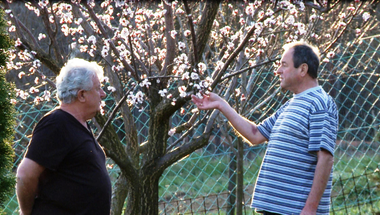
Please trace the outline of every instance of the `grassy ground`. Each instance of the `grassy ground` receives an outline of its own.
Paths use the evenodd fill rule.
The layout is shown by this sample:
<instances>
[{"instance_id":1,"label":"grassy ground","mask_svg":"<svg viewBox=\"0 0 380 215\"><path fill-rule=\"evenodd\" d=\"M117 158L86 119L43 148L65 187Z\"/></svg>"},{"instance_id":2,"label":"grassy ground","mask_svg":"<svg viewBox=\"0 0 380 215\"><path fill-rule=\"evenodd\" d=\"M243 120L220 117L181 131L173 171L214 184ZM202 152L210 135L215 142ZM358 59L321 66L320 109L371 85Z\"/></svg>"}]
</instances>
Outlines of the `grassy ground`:
<instances>
[{"instance_id":1,"label":"grassy ground","mask_svg":"<svg viewBox=\"0 0 380 215\"><path fill-rule=\"evenodd\" d=\"M335 159L332 199L332 209L331 214L373 214L380 211L380 174L378 171L378 166L380 162L380 157L375 153L362 152L358 150L352 154L338 150ZM166 172L164 177L161 181L160 186L160 194L162 202L175 202L173 208L185 202L190 205L190 199L202 196L209 198L216 198L214 194L219 194L228 192L228 188L229 174L227 170L230 161L228 156L219 156L208 157L194 156L178 163ZM249 188L245 190L246 202L249 203L249 197L252 193L252 189L256 179L257 173L261 163L262 154L255 159L245 160L244 186ZM223 203L219 203L219 208L223 207ZM248 208L251 212L248 214L253 214L252 210ZM225 211L225 208L217 212ZM184 208L187 206L180 206Z\"/></svg>"}]
</instances>

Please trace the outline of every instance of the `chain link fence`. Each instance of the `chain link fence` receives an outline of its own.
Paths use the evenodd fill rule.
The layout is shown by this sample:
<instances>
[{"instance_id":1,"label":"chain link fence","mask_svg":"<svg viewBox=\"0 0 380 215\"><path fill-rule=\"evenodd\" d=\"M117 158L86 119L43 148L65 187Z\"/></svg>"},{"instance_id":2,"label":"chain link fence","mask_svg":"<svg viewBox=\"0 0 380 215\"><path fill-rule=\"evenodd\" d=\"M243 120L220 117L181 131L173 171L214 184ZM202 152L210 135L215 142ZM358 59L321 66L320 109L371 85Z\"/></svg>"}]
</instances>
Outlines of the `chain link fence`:
<instances>
[{"instance_id":1,"label":"chain link fence","mask_svg":"<svg viewBox=\"0 0 380 215\"><path fill-rule=\"evenodd\" d=\"M340 124L336 148L334 169L331 214L373 214L380 213L380 207L379 138L380 119L379 115L380 79L380 35L361 39L357 43L339 44L334 49L335 56L323 60L320 75L320 85L334 97L339 108L340 118ZM231 214L235 210L237 158L236 146L237 138L223 116L219 116L218 122L208 145L171 166L164 172L160 181L160 202L159 206L160 214ZM288 93L278 91L278 84L273 77L273 68L269 66L252 71L250 75L257 75L256 84L258 88L243 114L251 120L257 123L272 113L285 101L292 96ZM57 105L57 101L44 102L35 105L33 95L17 105L18 112L14 148L16 155L14 165L15 170L25 152L34 125L46 113ZM244 152L244 181L243 214L250 214L255 213L249 207L252 193L260 165L266 149L266 144L254 147L248 147L245 143ZM134 111L140 143L146 139L149 115L145 112ZM5 206L7 214L18 214L17 195L13 195ZM120 169L109 159L107 166L112 179L118 176ZM178 125L186 121L189 115L176 114L172 120L173 124ZM122 138L123 126L114 122L115 127ZM173 136L169 141L175 141L177 136ZM113 99L109 95L105 101ZM261 102L260 108L255 108Z\"/></svg>"}]
</instances>

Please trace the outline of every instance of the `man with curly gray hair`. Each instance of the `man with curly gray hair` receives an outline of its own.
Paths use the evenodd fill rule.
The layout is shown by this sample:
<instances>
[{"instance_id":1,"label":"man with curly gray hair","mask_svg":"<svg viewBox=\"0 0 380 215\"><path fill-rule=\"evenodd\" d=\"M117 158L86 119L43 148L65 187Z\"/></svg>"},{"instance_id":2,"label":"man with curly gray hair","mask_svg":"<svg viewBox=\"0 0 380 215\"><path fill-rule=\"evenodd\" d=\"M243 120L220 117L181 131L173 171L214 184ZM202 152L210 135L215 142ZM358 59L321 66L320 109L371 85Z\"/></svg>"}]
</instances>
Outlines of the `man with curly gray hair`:
<instances>
[{"instance_id":1,"label":"man with curly gray hair","mask_svg":"<svg viewBox=\"0 0 380 215\"><path fill-rule=\"evenodd\" d=\"M95 139L87 122L95 116L100 110L101 100L105 97L105 93L102 89L100 81L103 77L103 69L97 63L75 58L71 60L61 69L60 74L56 79L57 91L57 96L61 104L42 118L35 127L25 156L17 170L17 194L21 214L97 214L106 215L110 214L111 188L111 182L105 164L105 153Z\"/></svg>"}]
</instances>

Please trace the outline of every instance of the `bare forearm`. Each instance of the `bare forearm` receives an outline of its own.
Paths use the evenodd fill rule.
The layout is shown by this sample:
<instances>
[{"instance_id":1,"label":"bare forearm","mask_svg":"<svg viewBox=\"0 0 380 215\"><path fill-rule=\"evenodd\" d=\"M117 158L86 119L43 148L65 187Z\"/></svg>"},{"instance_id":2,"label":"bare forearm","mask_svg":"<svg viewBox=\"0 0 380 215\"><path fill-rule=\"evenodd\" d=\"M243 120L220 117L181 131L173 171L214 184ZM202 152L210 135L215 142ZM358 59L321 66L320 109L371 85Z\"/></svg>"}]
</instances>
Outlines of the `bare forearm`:
<instances>
[{"instance_id":1,"label":"bare forearm","mask_svg":"<svg viewBox=\"0 0 380 215\"><path fill-rule=\"evenodd\" d=\"M219 109L228 120L235 130L236 130L244 137L253 145L258 144L264 141L265 140L261 138L257 138L258 136L262 137L261 133L258 131L257 126L252 122L238 114L233 108L229 106L227 102L223 101L225 102L222 102L218 109Z\"/></svg>"},{"instance_id":2,"label":"bare forearm","mask_svg":"<svg viewBox=\"0 0 380 215\"><path fill-rule=\"evenodd\" d=\"M16 191L20 209L21 209L21 215L27 215L31 214L37 192L38 185L40 176L45 169L45 168L34 161L25 157L20 164L17 170L17 176Z\"/></svg>"},{"instance_id":3,"label":"bare forearm","mask_svg":"<svg viewBox=\"0 0 380 215\"><path fill-rule=\"evenodd\" d=\"M25 181L24 179L18 178L17 180L16 189L19 206L21 211L23 215L30 215L34 204L34 200L36 195L37 186L38 182L32 181Z\"/></svg>"},{"instance_id":4,"label":"bare forearm","mask_svg":"<svg viewBox=\"0 0 380 215\"><path fill-rule=\"evenodd\" d=\"M317 165L316 168L312 187L305 205L304 210L305 211L313 212L314 215L318 207L320 201L326 188L330 175L333 164L333 156L328 152L323 150L318 153L322 153L322 154L318 159Z\"/></svg>"},{"instance_id":5,"label":"bare forearm","mask_svg":"<svg viewBox=\"0 0 380 215\"><path fill-rule=\"evenodd\" d=\"M203 95L203 98L199 98L193 95L192 96L192 101L196 104L198 108L202 110L217 109L223 113L223 114L228 120L233 127L244 137L253 145L261 143L266 140L264 136L257 130L257 126L252 122L251 122L237 113L226 101L214 93L210 93L209 95Z\"/></svg>"}]
</instances>

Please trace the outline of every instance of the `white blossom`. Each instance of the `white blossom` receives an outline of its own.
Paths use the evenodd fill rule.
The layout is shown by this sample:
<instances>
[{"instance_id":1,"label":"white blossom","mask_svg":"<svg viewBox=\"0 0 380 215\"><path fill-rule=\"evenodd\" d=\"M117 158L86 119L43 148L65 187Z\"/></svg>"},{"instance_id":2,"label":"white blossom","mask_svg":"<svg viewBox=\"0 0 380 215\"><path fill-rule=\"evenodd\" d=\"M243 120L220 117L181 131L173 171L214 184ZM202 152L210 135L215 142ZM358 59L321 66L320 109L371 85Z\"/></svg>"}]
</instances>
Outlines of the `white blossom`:
<instances>
[{"instance_id":1,"label":"white blossom","mask_svg":"<svg viewBox=\"0 0 380 215\"><path fill-rule=\"evenodd\" d=\"M194 87L198 89L199 91L201 88L202 87L198 84L194 84Z\"/></svg>"},{"instance_id":2,"label":"white blossom","mask_svg":"<svg viewBox=\"0 0 380 215\"><path fill-rule=\"evenodd\" d=\"M109 81L109 77L105 76L104 76L101 81L101 82L105 82L108 83Z\"/></svg>"},{"instance_id":3,"label":"white blossom","mask_svg":"<svg viewBox=\"0 0 380 215\"><path fill-rule=\"evenodd\" d=\"M120 34L120 38L121 37L125 39L127 39L129 35L129 30L127 28L123 28L123 29Z\"/></svg>"},{"instance_id":4,"label":"white blossom","mask_svg":"<svg viewBox=\"0 0 380 215\"><path fill-rule=\"evenodd\" d=\"M137 101L137 102L142 103L143 103L144 96L143 92L139 91L138 93L137 91L136 97L135 97Z\"/></svg>"},{"instance_id":5,"label":"white blossom","mask_svg":"<svg viewBox=\"0 0 380 215\"><path fill-rule=\"evenodd\" d=\"M192 74L191 72L191 78L192 80L196 80L199 79L199 75L198 74L193 72Z\"/></svg>"},{"instance_id":6,"label":"white blossom","mask_svg":"<svg viewBox=\"0 0 380 215\"><path fill-rule=\"evenodd\" d=\"M141 87L145 87L149 88L149 85L151 85L151 82L147 81L149 80L145 78L140 84Z\"/></svg>"},{"instance_id":7,"label":"white blossom","mask_svg":"<svg viewBox=\"0 0 380 215\"><path fill-rule=\"evenodd\" d=\"M299 4L300 7L298 8L302 11L306 10L305 9L305 4L301 1Z\"/></svg>"},{"instance_id":8,"label":"white blossom","mask_svg":"<svg viewBox=\"0 0 380 215\"><path fill-rule=\"evenodd\" d=\"M368 12L364 12L366 13L363 13L362 17L364 21L366 21L370 18L370 14Z\"/></svg>"},{"instance_id":9,"label":"white blossom","mask_svg":"<svg viewBox=\"0 0 380 215\"><path fill-rule=\"evenodd\" d=\"M167 93L168 92L167 89L162 89L164 90L159 90L159 92L157 93L159 93L161 97L165 97L165 96Z\"/></svg>"},{"instance_id":10,"label":"white blossom","mask_svg":"<svg viewBox=\"0 0 380 215\"><path fill-rule=\"evenodd\" d=\"M39 104L42 100L43 102L43 98L42 98L38 96L36 96L34 100L34 104L36 105L40 105Z\"/></svg>"},{"instance_id":11,"label":"white blossom","mask_svg":"<svg viewBox=\"0 0 380 215\"><path fill-rule=\"evenodd\" d=\"M28 90L30 91L28 92L33 94L34 93L38 93L39 91L40 90L34 87L32 87Z\"/></svg>"},{"instance_id":12,"label":"white blossom","mask_svg":"<svg viewBox=\"0 0 380 215\"><path fill-rule=\"evenodd\" d=\"M18 78L21 79L25 74L25 72L21 72L18 74Z\"/></svg>"},{"instance_id":13,"label":"white blossom","mask_svg":"<svg viewBox=\"0 0 380 215\"><path fill-rule=\"evenodd\" d=\"M115 92L116 90L116 88L112 86L108 86L107 89L112 92Z\"/></svg>"},{"instance_id":14,"label":"white blossom","mask_svg":"<svg viewBox=\"0 0 380 215\"><path fill-rule=\"evenodd\" d=\"M191 31L190 30L186 30L185 29L184 34L186 37L190 35L191 33Z\"/></svg>"},{"instance_id":15,"label":"white blossom","mask_svg":"<svg viewBox=\"0 0 380 215\"><path fill-rule=\"evenodd\" d=\"M186 95L186 89L188 89L184 86L180 86L178 89L178 90L180 93L180 97L186 97L187 93Z\"/></svg>"},{"instance_id":16,"label":"white blossom","mask_svg":"<svg viewBox=\"0 0 380 215\"><path fill-rule=\"evenodd\" d=\"M196 113L200 111L199 110L198 108L195 108L191 110L192 113Z\"/></svg>"},{"instance_id":17,"label":"white blossom","mask_svg":"<svg viewBox=\"0 0 380 215\"><path fill-rule=\"evenodd\" d=\"M332 51L331 51L327 53L326 57L330 59L334 57L335 55L336 54Z\"/></svg>"},{"instance_id":18,"label":"white blossom","mask_svg":"<svg viewBox=\"0 0 380 215\"><path fill-rule=\"evenodd\" d=\"M176 30L172 30L170 33L171 36L174 40L177 34L177 31Z\"/></svg>"},{"instance_id":19,"label":"white blossom","mask_svg":"<svg viewBox=\"0 0 380 215\"><path fill-rule=\"evenodd\" d=\"M271 17L274 13L274 11L270 9L267 9L267 12L265 14L266 16Z\"/></svg>"},{"instance_id":20,"label":"white blossom","mask_svg":"<svg viewBox=\"0 0 380 215\"><path fill-rule=\"evenodd\" d=\"M293 25L295 21L295 20L294 16L290 15L285 21L285 23L289 25Z\"/></svg>"},{"instance_id":21,"label":"white blossom","mask_svg":"<svg viewBox=\"0 0 380 215\"><path fill-rule=\"evenodd\" d=\"M15 32L16 31L16 27L13 25L9 27L8 31L11 32Z\"/></svg>"},{"instance_id":22,"label":"white blossom","mask_svg":"<svg viewBox=\"0 0 380 215\"><path fill-rule=\"evenodd\" d=\"M184 48L185 50L185 46L186 47L184 42L178 42L178 47L181 52Z\"/></svg>"},{"instance_id":23,"label":"white blossom","mask_svg":"<svg viewBox=\"0 0 380 215\"><path fill-rule=\"evenodd\" d=\"M17 91L16 95L20 97L21 99L26 100L28 98L29 94L29 93L22 90L18 90L20 91Z\"/></svg>"},{"instance_id":24,"label":"white blossom","mask_svg":"<svg viewBox=\"0 0 380 215\"><path fill-rule=\"evenodd\" d=\"M90 43L95 44L96 42L96 37L93 35L92 35L87 39L88 43L92 44Z\"/></svg>"},{"instance_id":25,"label":"white blossom","mask_svg":"<svg viewBox=\"0 0 380 215\"><path fill-rule=\"evenodd\" d=\"M108 50L103 49L101 52L102 57L104 58L108 56Z\"/></svg>"},{"instance_id":26,"label":"white blossom","mask_svg":"<svg viewBox=\"0 0 380 215\"><path fill-rule=\"evenodd\" d=\"M184 10L183 10L180 8L179 7L176 11L177 14L184 14L185 13Z\"/></svg>"},{"instance_id":27,"label":"white blossom","mask_svg":"<svg viewBox=\"0 0 380 215\"><path fill-rule=\"evenodd\" d=\"M43 96L44 100L46 101L50 101L51 97L51 95L50 91L46 90L45 89Z\"/></svg>"},{"instance_id":28,"label":"white blossom","mask_svg":"<svg viewBox=\"0 0 380 215\"><path fill-rule=\"evenodd\" d=\"M176 128L173 128L169 130L168 134L169 136L173 136L176 132Z\"/></svg>"},{"instance_id":29,"label":"white blossom","mask_svg":"<svg viewBox=\"0 0 380 215\"><path fill-rule=\"evenodd\" d=\"M176 104L176 99L174 97L171 103L171 105L175 106Z\"/></svg>"},{"instance_id":30,"label":"white blossom","mask_svg":"<svg viewBox=\"0 0 380 215\"><path fill-rule=\"evenodd\" d=\"M217 61L216 64L215 70L220 70L224 65L225 64L221 61Z\"/></svg>"},{"instance_id":31,"label":"white blossom","mask_svg":"<svg viewBox=\"0 0 380 215\"><path fill-rule=\"evenodd\" d=\"M15 41L15 46L18 47L16 46L21 46L22 42L21 42L20 38L16 38L18 39Z\"/></svg>"},{"instance_id":32,"label":"white blossom","mask_svg":"<svg viewBox=\"0 0 380 215\"><path fill-rule=\"evenodd\" d=\"M198 66L200 74L204 74L203 73L207 68L205 64L201 62L197 64L199 65Z\"/></svg>"},{"instance_id":33,"label":"white blossom","mask_svg":"<svg viewBox=\"0 0 380 215\"><path fill-rule=\"evenodd\" d=\"M42 40L42 39L46 38L46 35L42 33L39 33L38 40Z\"/></svg>"},{"instance_id":34,"label":"white blossom","mask_svg":"<svg viewBox=\"0 0 380 215\"><path fill-rule=\"evenodd\" d=\"M189 73L190 72L185 72L182 76L182 80L188 80L190 78Z\"/></svg>"}]
</instances>

